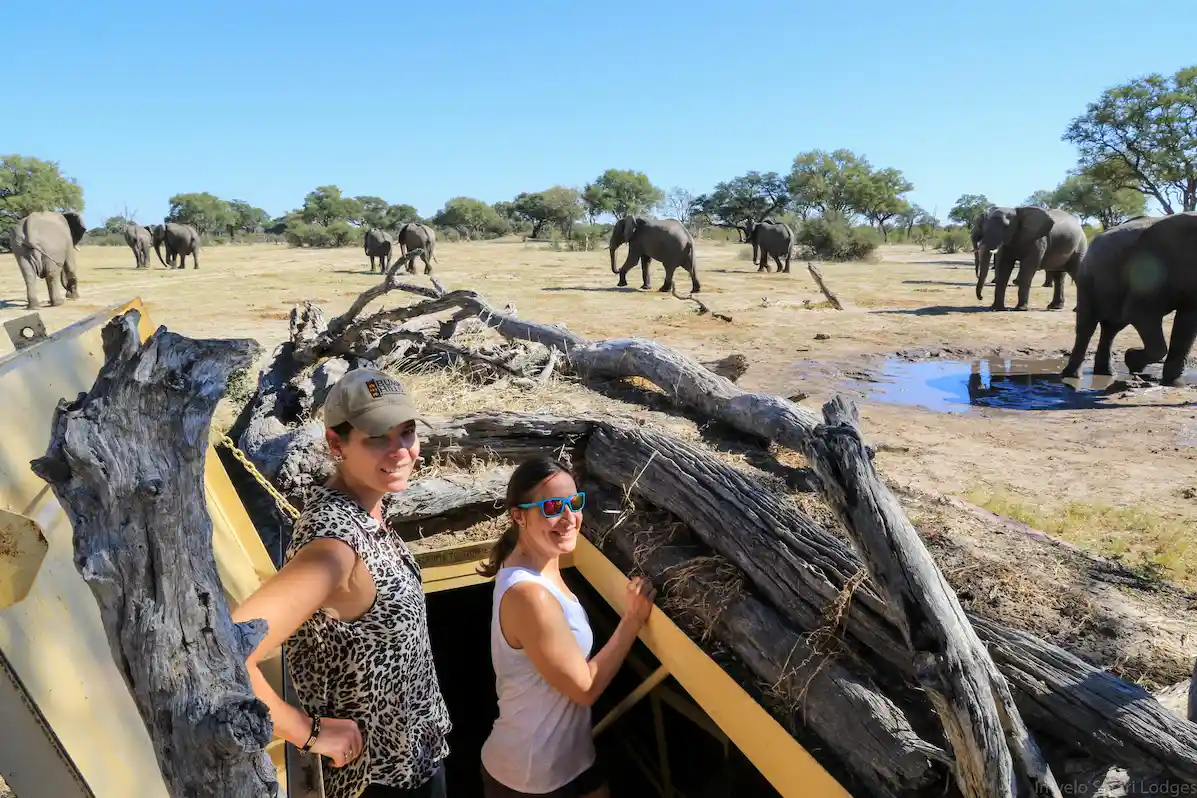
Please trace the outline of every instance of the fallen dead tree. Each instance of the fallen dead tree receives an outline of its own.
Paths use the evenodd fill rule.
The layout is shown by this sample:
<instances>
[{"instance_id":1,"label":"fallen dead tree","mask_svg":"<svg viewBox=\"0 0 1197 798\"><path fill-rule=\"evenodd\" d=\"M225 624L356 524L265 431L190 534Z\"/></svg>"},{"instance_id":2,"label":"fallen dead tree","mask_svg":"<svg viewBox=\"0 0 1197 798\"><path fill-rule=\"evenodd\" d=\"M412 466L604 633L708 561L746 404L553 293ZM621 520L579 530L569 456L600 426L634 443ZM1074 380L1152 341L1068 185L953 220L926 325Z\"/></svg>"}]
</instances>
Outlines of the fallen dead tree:
<instances>
[{"instance_id":1,"label":"fallen dead tree","mask_svg":"<svg viewBox=\"0 0 1197 798\"><path fill-rule=\"evenodd\" d=\"M1197 785L1197 728L1166 711L1145 690L1098 671L1054 645L964 612L871 463L850 406L828 406L824 418L774 395L747 392L677 351L645 339L589 341L561 327L537 324L494 309L474 292L401 285L391 269L383 286L423 295L424 300L357 320L366 304L329 324L307 306L293 312L292 338L261 373L258 394L238 419L236 441L285 493L321 477L324 457L321 427L305 418L319 406L319 387L357 362L383 362L397 370L440 358L447 343L469 361L480 349L451 340L471 318L509 341L498 363L522 362L517 379L542 380L558 368L589 383L634 376L653 382L674 405L759 439L795 449L815 467L818 488L863 556L784 497L753 482L709 453L670 437L605 419L493 413L438 421L424 446L425 455L455 462L516 459L530 451L551 449L580 465L589 477L674 514L706 549L723 558L777 614L766 616L788 626L790 639L827 634L828 608L837 607L835 666L841 656L861 669L816 672L807 686L827 708L858 698L873 709L864 724L881 738L875 747L852 741L816 712L807 723L836 759L874 794L911 795L946 779L959 796L1060 795L1061 789L1033 735L1042 735L1105 764L1142 766ZM777 658L759 646L739 646L739 658L763 680L778 669ZM428 315L451 311L450 320L433 324ZM492 362L483 379L505 379ZM767 617L745 603L743 618ZM615 528L613 546L628 552ZM893 759L878 767L878 750Z\"/></svg>"},{"instance_id":2,"label":"fallen dead tree","mask_svg":"<svg viewBox=\"0 0 1197 798\"><path fill-rule=\"evenodd\" d=\"M46 454L30 463L33 471L50 485L72 524L76 566L95 598L114 658L148 731L167 790L171 796L271 796L279 794L274 768L265 748L273 733L267 707L254 696L244 661L266 634L265 622L232 623L212 550L212 526L204 498L204 470L210 420L231 372L250 363L258 345L253 340L197 341L159 329L143 345L138 335L138 311L131 310L109 322L102 333L105 361L90 391L58 405Z\"/></svg>"}]
</instances>

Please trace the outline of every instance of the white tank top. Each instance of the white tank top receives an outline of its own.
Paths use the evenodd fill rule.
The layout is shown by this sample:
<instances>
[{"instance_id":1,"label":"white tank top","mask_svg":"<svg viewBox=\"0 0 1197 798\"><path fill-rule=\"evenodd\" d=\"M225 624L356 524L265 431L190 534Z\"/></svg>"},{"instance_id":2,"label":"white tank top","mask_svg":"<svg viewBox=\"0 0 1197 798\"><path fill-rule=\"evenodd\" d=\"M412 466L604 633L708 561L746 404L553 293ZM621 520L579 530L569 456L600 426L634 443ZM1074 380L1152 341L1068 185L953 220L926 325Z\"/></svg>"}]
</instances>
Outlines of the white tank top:
<instances>
[{"instance_id":1,"label":"white tank top","mask_svg":"<svg viewBox=\"0 0 1197 798\"><path fill-rule=\"evenodd\" d=\"M521 792L544 793L560 788L589 768L595 760L590 707L575 703L548 683L536 669L523 650L512 648L503 637L499 621L499 610L502 596L510 586L519 582L533 581L545 587L561 604L570 628L585 658L590 659L594 637L582 605L564 593L538 572L518 566L501 568L495 578L490 637L492 661L496 675L499 716L481 750L481 760L488 773L505 786Z\"/></svg>"}]
</instances>

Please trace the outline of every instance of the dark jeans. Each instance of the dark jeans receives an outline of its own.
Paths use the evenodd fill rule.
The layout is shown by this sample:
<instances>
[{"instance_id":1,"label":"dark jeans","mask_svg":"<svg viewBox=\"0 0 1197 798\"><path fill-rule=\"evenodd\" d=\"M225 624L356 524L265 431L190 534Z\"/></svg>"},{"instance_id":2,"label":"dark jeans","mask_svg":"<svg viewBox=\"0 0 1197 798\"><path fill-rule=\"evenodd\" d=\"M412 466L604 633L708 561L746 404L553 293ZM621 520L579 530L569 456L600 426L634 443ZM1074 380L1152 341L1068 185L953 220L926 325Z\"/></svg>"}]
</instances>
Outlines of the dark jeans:
<instances>
[{"instance_id":1,"label":"dark jeans","mask_svg":"<svg viewBox=\"0 0 1197 798\"><path fill-rule=\"evenodd\" d=\"M602 787L606 781L605 773L600 762L596 763L565 786L546 794L539 794L535 798L579 798L590 794ZM481 771L485 798L521 798L532 794L516 791L498 782L482 766Z\"/></svg>"},{"instance_id":2,"label":"dark jeans","mask_svg":"<svg viewBox=\"0 0 1197 798\"><path fill-rule=\"evenodd\" d=\"M360 794L360 798L447 798L445 764L442 762L429 780L422 785L414 789L406 789L378 784L371 784Z\"/></svg>"}]
</instances>

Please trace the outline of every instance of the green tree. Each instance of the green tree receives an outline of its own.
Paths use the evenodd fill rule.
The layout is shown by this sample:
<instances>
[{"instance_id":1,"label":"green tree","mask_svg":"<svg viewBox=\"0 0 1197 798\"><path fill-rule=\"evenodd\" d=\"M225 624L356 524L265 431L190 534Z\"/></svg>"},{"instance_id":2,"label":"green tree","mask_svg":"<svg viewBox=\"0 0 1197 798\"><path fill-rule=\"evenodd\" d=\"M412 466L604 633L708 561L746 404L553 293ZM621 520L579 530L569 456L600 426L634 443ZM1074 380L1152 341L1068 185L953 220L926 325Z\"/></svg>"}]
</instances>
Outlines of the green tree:
<instances>
[{"instance_id":1,"label":"green tree","mask_svg":"<svg viewBox=\"0 0 1197 798\"><path fill-rule=\"evenodd\" d=\"M575 189L562 186L554 186L543 191L534 193L524 192L517 196L511 204L511 211L517 219L524 221L532 225L531 236L536 239L547 224L557 227L564 235L568 236L573 224L583 217L584 212L580 193Z\"/></svg>"},{"instance_id":2,"label":"green tree","mask_svg":"<svg viewBox=\"0 0 1197 798\"><path fill-rule=\"evenodd\" d=\"M227 202L232 215L230 234L232 237L234 230L246 233L253 233L264 229L272 223L269 214L263 209L251 205L243 200L234 199Z\"/></svg>"},{"instance_id":3,"label":"green tree","mask_svg":"<svg viewBox=\"0 0 1197 798\"><path fill-rule=\"evenodd\" d=\"M326 227L337 221L348 221L362 218L362 205L357 199L343 196L340 187L330 185L318 187L306 195L303 207L300 212L302 219L310 224Z\"/></svg>"},{"instance_id":4,"label":"green tree","mask_svg":"<svg viewBox=\"0 0 1197 798\"><path fill-rule=\"evenodd\" d=\"M191 225L202 235L212 232L225 232L235 224L237 217L227 202L207 192L174 195L169 199L170 207L167 214L167 221Z\"/></svg>"},{"instance_id":5,"label":"green tree","mask_svg":"<svg viewBox=\"0 0 1197 798\"><path fill-rule=\"evenodd\" d=\"M853 214L860 210L857 205L861 197L860 183L867 179L873 171L867 160L846 149L838 149L830 153L819 149L796 155L787 182L787 186L794 208L816 209L822 214L837 213L849 220Z\"/></svg>"},{"instance_id":6,"label":"green tree","mask_svg":"<svg viewBox=\"0 0 1197 798\"><path fill-rule=\"evenodd\" d=\"M474 198L459 196L446 201L445 205L433 218L434 224L455 228L472 239L501 235L509 230L508 222L496 212L491 206L480 200Z\"/></svg>"},{"instance_id":7,"label":"green tree","mask_svg":"<svg viewBox=\"0 0 1197 798\"><path fill-rule=\"evenodd\" d=\"M1143 193L1134 189L1122 187L1123 181L1115 174L1116 168L1106 168L1098 165L1093 168L1085 169L1066 178L1055 190L1052 195L1053 200L1058 206L1075 214L1084 221L1096 220L1105 230L1122 223L1133 217L1146 213L1146 199Z\"/></svg>"},{"instance_id":8,"label":"green tree","mask_svg":"<svg viewBox=\"0 0 1197 798\"><path fill-rule=\"evenodd\" d=\"M973 222L990 208L994 206L984 194L965 194L958 197L948 216L949 220L965 226L971 226Z\"/></svg>"},{"instance_id":9,"label":"green tree","mask_svg":"<svg viewBox=\"0 0 1197 798\"><path fill-rule=\"evenodd\" d=\"M910 204L902 195L915 188L903 175L901 171L894 168L876 169L856 178L850 195L853 199L853 209L862 214L872 222L882 234L883 240L888 241L889 221L910 209Z\"/></svg>"},{"instance_id":10,"label":"green tree","mask_svg":"<svg viewBox=\"0 0 1197 798\"><path fill-rule=\"evenodd\" d=\"M746 241L755 225L779 211L783 211L790 205L790 195L787 190L785 180L775 172L762 173L751 171L744 175L717 184L710 193L701 195L693 200L694 210L706 217L710 224L719 227L737 229L740 233L741 241Z\"/></svg>"},{"instance_id":11,"label":"green tree","mask_svg":"<svg viewBox=\"0 0 1197 798\"><path fill-rule=\"evenodd\" d=\"M412 222L418 222L422 221L415 207L408 204L397 204L388 206L385 216L383 227L388 230L397 231L405 224Z\"/></svg>"},{"instance_id":12,"label":"green tree","mask_svg":"<svg viewBox=\"0 0 1197 798\"><path fill-rule=\"evenodd\" d=\"M82 212L84 208L83 190L74 179L63 175L57 162L43 160L35 157L12 154L0 156L0 245L7 247L9 232L17 221L30 213L49 210Z\"/></svg>"},{"instance_id":13,"label":"green tree","mask_svg":"<svg viewBox=\"0 0 1197 798\"><path fill-rule=\"evenodd\" d=\"M120 215L115 215L105 219L103 225L104 231L109 234L123 234L125 228L131 221Z\"/></svg>"},{"instance_id":14,"label":"green tree","mask_svg":"<svg viewBox=\"0 0 1197 798\"><path fill-rule=\"evenodd\" d=\"M1111 161L1125 170L1135 183L1131 187L1155 199L1166 213L1197 210L1197 65L1178 70L1171 78L1153 73L1107 90L1080 115L1071 121L1062 138L1078 147L1080 169L1094 168Z\"/></svg>"},{"instance_id":15,"label":"green tree","mask_svg":"<svg viewBox=\"0 0 1197 798\"><path fill-rule=\"evenodd\" d=\"M385 229L386 225L389 206L387 202L381 198L373 196L359 196L354 198L361 205L360 217L354 220L359 225L368 229L378 228Z\"/></svg>"},{"instance_id":16,"label":"green tree","mask_svg":"<svg viewBox=\"0 0 1197 798\"><path fill-rule=\"evenodd\" d=\"M1049 209L1058 205L1055 190L1050 190L1040 189L1031 194L1024 202L1023 205L1036 206L1043 208Z\"/></svg>"},{"instance_id":17,"label":"green tree","mask_svg":"<svg viewBox=\"0 0 1197 798\"><path fill-rule=\"evenodd\" d=\"M581 196L590 221L607 212L618 218L629 215L646 213L663 201L665 192L653 185L643 171L608 169L593 182L586 185Z\"/></svg>"}]
</instances>

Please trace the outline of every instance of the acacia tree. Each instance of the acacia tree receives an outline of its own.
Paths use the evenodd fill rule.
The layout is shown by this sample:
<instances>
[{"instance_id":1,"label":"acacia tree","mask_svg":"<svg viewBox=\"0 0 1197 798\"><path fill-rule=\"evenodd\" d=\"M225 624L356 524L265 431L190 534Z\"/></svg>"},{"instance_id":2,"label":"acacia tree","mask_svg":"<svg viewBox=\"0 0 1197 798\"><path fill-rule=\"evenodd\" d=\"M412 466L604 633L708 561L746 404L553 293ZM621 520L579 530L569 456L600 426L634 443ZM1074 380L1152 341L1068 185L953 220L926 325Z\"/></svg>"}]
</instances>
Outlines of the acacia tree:
<instances>
[{"instance_id":1,"label":"acacia tree","mask_svg":"<svg viewBox=\"0 0 1197 798\"><path fill-rule=\"evenodd\" d=\"M556 226L564 235L568 236L572 227L583 215L582 195L575 189L562 186L554 186L546 190L534 193L523 192L517 196L511 204L510 213L517 219L525 221L532 225L531 238L537 238L545 225ZM501 212L496 207L496 213Z\"/></svg>"},{"instance_id":2,"label":"acacia tree","mask_svg":"<svg viewBox=\"0 0 1197 798\"><path fill-rule=\"evenodd\" d=\"M861 209L857 206L862 197L861 182L867 180L872 173L872 168L866 159L846 149L838 149L830 153L822 150L807 151L795 157L787 182L788 192L795 207L805 210L816 209L821 213L841 216L848 220Z\"/></svg>"},{"instance_id":3,"label":"acacia tree","mask_svg":"<svg viewBox=\"0 0 1197 798\"><path fill-rule=\"evenodd\" d=\"M884 240L888 241L889 221L910 209L910 204L902 195L915 188L903 175L901 171L893 168L886 168L859 175L853 184L852 196L854 209L870 220L881 232Z\"/></svg>"},{"instance_id":4,"label":"acacia tree","mask_svg":"<svg viewBox=\"0 0 1197 798\"><path fill-rule=\"evenodd\" d=\"M1197 65L1177 71L1171 78L1153 73L1105 91L1098 100L1088 105L1086 112L1072 120L1062 138L1079 148L1081 169L1096 168L1105 163L1115 164L1133 180L1132 188L1156 199L1166 213L1197 210Z\"/></svg>"},{"instance_id":5,"label":"acacia tree","mask_svg":"<svg viewBox=\"0 0 1197 798\"><path fill-rule=\"evenodd\" d=\"M738 229L742 241L747 241L755 225L777 212L786 210L790 203L790 195L786 187L786 181L775 172L760 173L754 170L728 181L718 183L710 193L701 195L694 200L693 209L707 218L713 226Z\"/></svg>"}]
</instances>

